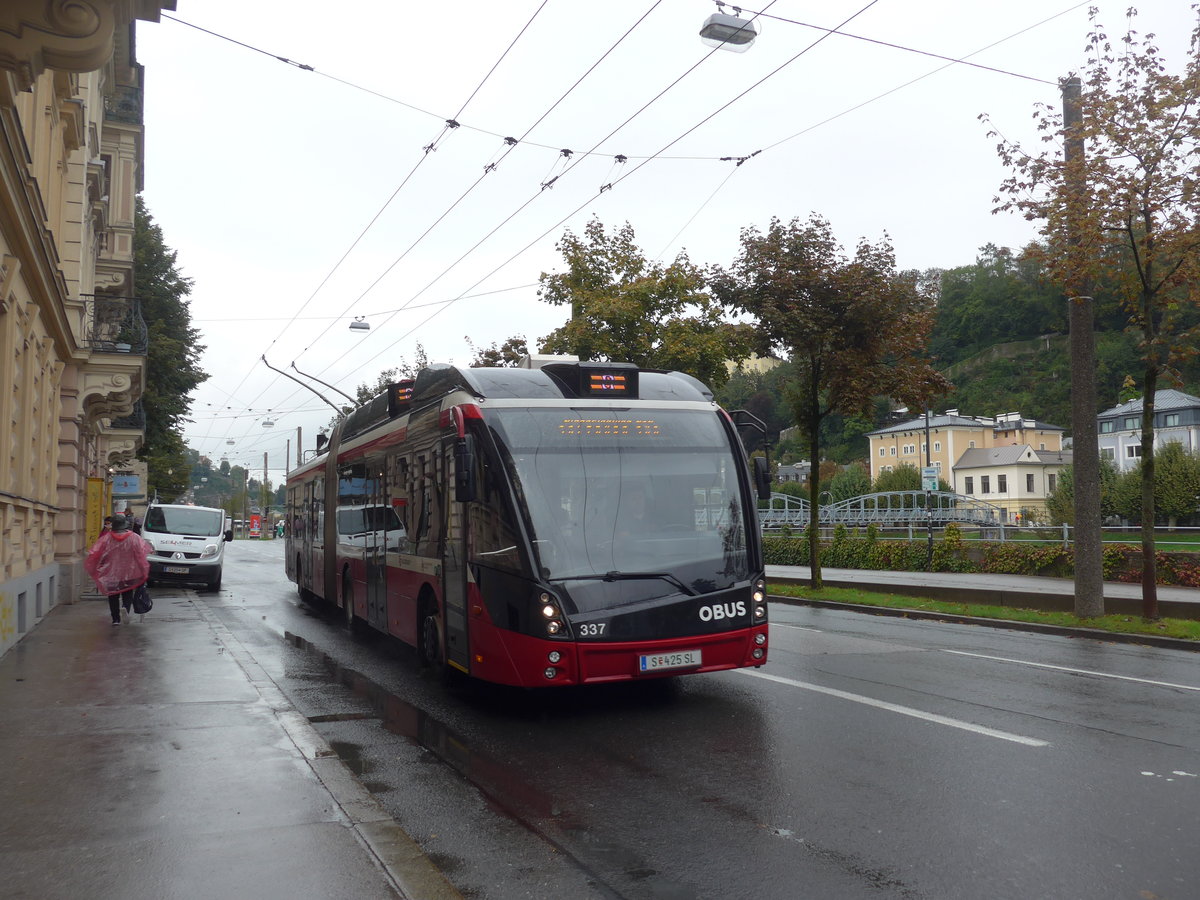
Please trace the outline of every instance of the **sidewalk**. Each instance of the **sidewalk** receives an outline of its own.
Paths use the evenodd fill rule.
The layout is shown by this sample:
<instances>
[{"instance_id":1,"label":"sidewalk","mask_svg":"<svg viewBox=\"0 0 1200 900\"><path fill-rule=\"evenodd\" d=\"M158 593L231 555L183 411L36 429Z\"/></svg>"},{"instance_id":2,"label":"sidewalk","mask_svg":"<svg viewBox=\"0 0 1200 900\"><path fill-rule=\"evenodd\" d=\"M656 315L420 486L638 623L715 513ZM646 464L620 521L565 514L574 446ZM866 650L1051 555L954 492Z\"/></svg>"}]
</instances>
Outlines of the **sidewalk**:
<instances>
[{"instance_id":1,"label":"sidewalk","mask_svg":"<svg viewBox=\"0 0 1200 900\"><path fill-rule=\"evenodd\" d=\"M1073 611L1075 583L1072 579L1013 575L906 572L829 568L822 567L822 584L828 586L923 597L931 599L1058 611ZM1160 614L1166 617L1200 620L1200 589L1159 585L1156 592ZM1104 582L1105 609L1108 614L1140 615L1142 591L1140 584ZM806 584L810 583L810 569L806 566L783 566L767 565L766 570L768 582Z\"/></svg>"},{"instance_id":2,"label":"sidewalk","mask_svg":"<svg viewBox=\"0 0 1200 900\"><path fill-rule=\"evenodd\" d=\"M331 898L461 900L460 896L371 796L206 605L189 594L161 597L143 621L110 626L106 601L58 606L0 661L0 894L6 898L160 900Z\"/></svg>"}]
</instances>

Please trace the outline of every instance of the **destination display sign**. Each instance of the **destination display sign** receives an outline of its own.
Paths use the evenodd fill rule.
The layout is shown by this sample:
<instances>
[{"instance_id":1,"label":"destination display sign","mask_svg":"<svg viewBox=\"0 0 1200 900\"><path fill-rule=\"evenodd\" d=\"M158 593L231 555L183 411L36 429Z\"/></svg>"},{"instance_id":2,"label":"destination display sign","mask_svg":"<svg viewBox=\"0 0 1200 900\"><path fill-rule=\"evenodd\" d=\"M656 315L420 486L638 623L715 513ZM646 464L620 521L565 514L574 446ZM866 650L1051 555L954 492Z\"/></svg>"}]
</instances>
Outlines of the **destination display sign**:
<instances>
[{"instance_id":1,"label":"destination display sign","mask_svg":"<svg viewBox=\"0 0 1200 900\"><path fill-rule=\"evenodd\" d=\"M657 436L662 433L657 420L645 418L629 418L600 417L595 418L564 418L557 429L562 436L593 436L597 437L620 436L641 436L648 437Z\"/></svg>"}]
</instances>

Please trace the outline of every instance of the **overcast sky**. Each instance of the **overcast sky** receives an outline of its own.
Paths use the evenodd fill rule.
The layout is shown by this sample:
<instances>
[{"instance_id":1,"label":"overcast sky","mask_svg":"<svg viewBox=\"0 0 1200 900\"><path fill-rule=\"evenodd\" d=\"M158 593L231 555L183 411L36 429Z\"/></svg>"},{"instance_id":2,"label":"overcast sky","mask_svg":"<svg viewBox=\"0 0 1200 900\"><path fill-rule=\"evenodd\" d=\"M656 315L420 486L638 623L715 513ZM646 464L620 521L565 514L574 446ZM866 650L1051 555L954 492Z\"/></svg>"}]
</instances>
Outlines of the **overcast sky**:
<instances>
[{"instance_id":1,"label":"overcast sky","mask_svg":"<svg viewBox=\"0 0 1200 900\"><path fill-rule=\"evenodd\" d=\"M1037 103L1060 106L1057 79L1083 67L1088 5L1064 0L820 0L762 0L761 35L747 52L711 51L696 34L716 6L706 0L449 0L421 5L369 0L338 6L312 0L183 0L158 24L138 23L137 57L145 67L145 201L185 275L193 279L192 315L207 347L201 365L213 377L196 391L189 446L260 473L267 452L273 482L282 479L287 441L295 460L297 426L308 449L333 410L262 363L295 367L347 392L412 359L419 341L433 362L470 362L468 338L481 348L519 334L532 343L562 323L566 312L537 300L538 275L562 267L554 246L566 228L579 234L592 216L613 228L629 221L645 254L668 262L684 249L695 264L731 264L741 228L819 213L846 247L890 237L902 269L970 265L984 244L1019 247L1035 237L1034 226L1012 215L990 214L1003 171L980 113L1011 138L1038 144L1031 118ZM1136 30L1154 34L1173 70L1182 69L1194 15L1184 0L1142 0ZM1126 2L1097 1L1109 35L1124 33ZM348 329L359 315L372 326L366 334Z\"/></svg>"}]
</instances>

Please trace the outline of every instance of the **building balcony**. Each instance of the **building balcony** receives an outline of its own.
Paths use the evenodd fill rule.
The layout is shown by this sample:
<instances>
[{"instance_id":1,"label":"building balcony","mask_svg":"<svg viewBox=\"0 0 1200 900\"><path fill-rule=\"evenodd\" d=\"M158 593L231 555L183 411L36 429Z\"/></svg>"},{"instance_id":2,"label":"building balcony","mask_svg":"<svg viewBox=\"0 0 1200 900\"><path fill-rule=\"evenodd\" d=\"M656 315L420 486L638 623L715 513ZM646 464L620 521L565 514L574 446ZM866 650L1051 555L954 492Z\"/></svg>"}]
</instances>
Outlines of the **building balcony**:
<instances>
[{"instance_id":1,"label":"building balcony","mask_svg":"<svg viewBox=\"0 0 1200 900\"><path fill-rule=\"evenodd\" d=\"M148 344L148 330L140 311L140 304L137 298L96 295L87 302L87 317L91 325L88 335L88 345L93 352L146 356Z\"/></svg>"}]
</instances>

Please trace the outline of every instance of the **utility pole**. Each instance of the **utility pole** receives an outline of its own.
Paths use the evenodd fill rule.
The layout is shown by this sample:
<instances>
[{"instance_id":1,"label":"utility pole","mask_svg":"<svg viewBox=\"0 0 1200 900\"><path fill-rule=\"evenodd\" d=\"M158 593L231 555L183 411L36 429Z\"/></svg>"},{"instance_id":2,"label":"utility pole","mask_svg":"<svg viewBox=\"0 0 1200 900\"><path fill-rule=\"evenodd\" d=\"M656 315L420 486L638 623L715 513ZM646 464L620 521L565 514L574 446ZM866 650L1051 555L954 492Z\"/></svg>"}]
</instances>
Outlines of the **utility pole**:
<instances>
[{"instance_id":1,"label":"utility pole","mask_svg":"<svg viewBox=\"0 0 1200 900\"><path fill-rule=\"evenodd\" d=\"M1078 133L1082 123L1080 78L1072 77L1062 81L1065 176L1067 189L1067 220L1068 242L1072 256L1070 281L1065 287L1068 296L1074 488L1074 612L1084 618L1104 615L1104 606L1100 509L1100 469L1096 420L1097 402L1095 370L1094 302L1086 275L1082 219L1087 196L1084 138Z\"/></svg>"},{"instance_id":2,"label":"utility pole","mask_svg":"<svg viewBox=\"0 0 1200 900\"><path fill-rule=\"evenodd\" d=\"M926 405L925 416L925 463L926 471L924 475L926 498L927 544L926 571L932 571L933 561L933 520L932 497L933 488L929 487L929 474L932 469L931 460L930 425L930 410Z\"/></svg>"}]
</instances>

